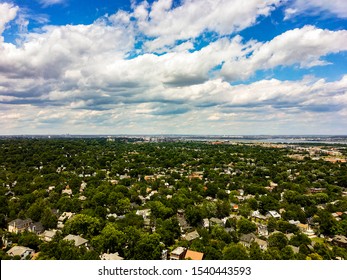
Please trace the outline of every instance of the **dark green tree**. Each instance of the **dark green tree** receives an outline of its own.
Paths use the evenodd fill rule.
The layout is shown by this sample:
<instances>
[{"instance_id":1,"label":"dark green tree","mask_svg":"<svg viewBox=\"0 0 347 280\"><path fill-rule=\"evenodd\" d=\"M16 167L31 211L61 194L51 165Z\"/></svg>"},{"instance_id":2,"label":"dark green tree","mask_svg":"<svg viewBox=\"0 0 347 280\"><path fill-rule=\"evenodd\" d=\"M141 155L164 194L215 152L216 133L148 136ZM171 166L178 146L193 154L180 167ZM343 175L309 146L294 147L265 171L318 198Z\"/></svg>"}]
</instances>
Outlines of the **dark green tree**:
<instances>
[{"instance_id":1,"label":"dark green tree","mask_svg":"<svg viewBox=\"0 0 347 280\"><path fill-rule=\"evenodd\" d=\"M155 234L150 234L146 233L142 235L140 240L138 241L134 247L134 253L133 258L137 260L157 260L161 258L161 254L163 249L164 249L163 245L160 242L160 238L159 234L153 233Z\"/></svg>"},{"instance_id":2,"label":"dark green tree","mask_svg":"<svg viewBox=\"0 0 347 280\"><path fill-rule=\"evenodd\" d=\"M247 219L243 218L241 218L237 223L237 227L240 234L246 234L254 232L257 230L257 226L252 222Z\"/></svg>"},{"instance_id":3,"label":"dark green tree","mask_svg":"<svg viewBox=\"0 0 347 280\"><path fill-rule=\"evenodd\" d=\"M56 228L58 220L57 216L54 214L50 208L46 207L43 212L41 219L42 220L40 220L44 228L48 229L52 229Z\"/></svg>"},{"instance_id":4,"label":"dark green tree","mask_svg":"<svg viewBox=\"0 0 347 280\"><path fill-rule=\"evenodd\" d=\"M86 238L90 238L97 235L100 231L102 227L102 223L101 222L98 218L89 216L84 214L77 214L67 221L64 226L63 231L65 234L71 234L82 235L86 237Z\"/></svg>"},{"instance_id":5,"label":"dark green tree","mask_svg":"<svg viewBox=\"0 0 347 280\"><path fill-rule=\"evenodd\" d=\"M228 260L248 260L249 258L248 252L244 246L240 244L234 244L232 243L228 245L223 249L223 259Z\"/></svg>"},{"instance_id":6,"label":"dark green tree","mask_svg":"<svg viewBox=\"0 0 347 280\"><path fill-rule=\"evenodd\" d=\"M280 250L284 248L288 244L288 240L286 236L282 233L273 233L270 237L269 235L268 241L269 247L275 247L279 249Z\"/></svg>"},{"instance_id":7,"label":"dark green tree","mask_svg":"<svg viewBox=\"0 0 347 280\"><path fill-rule=\"evenodd\" d=\"M103 229L99 235L93 238L91 243L93 247L97 251L101 253L108 252L113 253L121 251L123 251L125 244L126 239L125 236L124 232L118 229L116 225L111 223L108 223Z\"/></svg>"}]
</instances>

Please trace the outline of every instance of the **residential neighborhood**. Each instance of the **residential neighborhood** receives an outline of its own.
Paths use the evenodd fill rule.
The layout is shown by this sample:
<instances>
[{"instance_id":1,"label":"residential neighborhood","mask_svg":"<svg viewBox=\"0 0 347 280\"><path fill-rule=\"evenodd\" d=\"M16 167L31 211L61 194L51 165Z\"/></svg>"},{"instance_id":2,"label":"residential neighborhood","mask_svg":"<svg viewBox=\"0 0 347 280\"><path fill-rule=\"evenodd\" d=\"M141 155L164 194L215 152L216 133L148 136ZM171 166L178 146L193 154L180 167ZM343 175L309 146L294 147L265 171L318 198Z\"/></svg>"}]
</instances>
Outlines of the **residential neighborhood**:
<instances>
[{"instance_id":1,"label":"residential neighborhood","mask_svg":"<svg viewBox=\"0 0 347 280\"><path fill-rule=\"evenodd\" d=\"M48 260L69 259L134 260L139 259L184 260L253 259L257 260L290 259L294 260L347 259L347 151L345 145L317 143L277 144L227 141L161 140L128 138L36 139L0 139L0 187L1 259L17 259Z\"/></svg>"}]
</instances>

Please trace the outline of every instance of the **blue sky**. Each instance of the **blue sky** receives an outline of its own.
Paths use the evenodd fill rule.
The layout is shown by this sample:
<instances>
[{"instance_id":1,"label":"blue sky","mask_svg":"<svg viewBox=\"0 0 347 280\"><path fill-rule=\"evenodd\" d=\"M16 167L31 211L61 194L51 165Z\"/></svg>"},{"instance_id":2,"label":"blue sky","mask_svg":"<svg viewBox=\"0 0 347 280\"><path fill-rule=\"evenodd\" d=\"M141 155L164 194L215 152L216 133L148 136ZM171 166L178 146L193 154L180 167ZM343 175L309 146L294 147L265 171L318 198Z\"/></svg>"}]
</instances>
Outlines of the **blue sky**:
<instances>
[{"instance_id":1,"label":"blue sky","mask_svg":"<svg viewBox=\"0 0 347 280\"><path fill-rule=\"evenodd\" d=\"M150 1L106 0L0 0L0 120L1 134L200 134L347 134L347 3L343 0L330 1L316 0L166 0Z\"/></svg>"}]
</instances>

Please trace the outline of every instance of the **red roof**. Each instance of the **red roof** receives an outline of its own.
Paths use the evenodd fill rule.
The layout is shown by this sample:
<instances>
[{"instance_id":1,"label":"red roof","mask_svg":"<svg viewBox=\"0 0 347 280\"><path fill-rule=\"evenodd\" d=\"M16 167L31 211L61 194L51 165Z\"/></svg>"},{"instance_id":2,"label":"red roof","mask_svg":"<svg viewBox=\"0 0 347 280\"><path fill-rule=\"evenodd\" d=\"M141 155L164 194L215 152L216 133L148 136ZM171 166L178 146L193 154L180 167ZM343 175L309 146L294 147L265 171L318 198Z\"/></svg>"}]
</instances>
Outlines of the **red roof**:
<instances>
[{"instance_id":1,"label":"red roof","mask_svg":"<svg viewBox=\"0 0 347 280\"><path fill-rule=\"evenodd\" d=\"M203 256L204 254L200 252L189 250L187 250L185 257L185 259L198 260L202 260L203 258Z\"/></svg>"}]
</instances>

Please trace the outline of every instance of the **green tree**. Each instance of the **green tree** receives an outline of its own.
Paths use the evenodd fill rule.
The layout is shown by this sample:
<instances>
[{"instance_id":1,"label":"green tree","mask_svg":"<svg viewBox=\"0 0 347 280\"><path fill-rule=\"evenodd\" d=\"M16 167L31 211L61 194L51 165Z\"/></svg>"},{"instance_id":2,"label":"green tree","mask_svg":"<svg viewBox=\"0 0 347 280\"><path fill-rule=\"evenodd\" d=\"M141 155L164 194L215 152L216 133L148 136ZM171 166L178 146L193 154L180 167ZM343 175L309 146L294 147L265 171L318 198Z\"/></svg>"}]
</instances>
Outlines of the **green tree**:
<instances>
[{"instance_id":1,"label":"green tree","mask_svg":"<svg viewBox=\"0 0 347 280\"><path fill-rule=\"evenodd\" d=\"M307 235L300 233L298 233L292 237L289 242L289 244L294 246L299 247L301 245L309 245L311 244L311 240Z\"/></svg>"},{"instance_id":2,"label":"green tree","mask_svg":"<svg viewBox=\"0 0 347 280\"><path fill-rule=\"evenodd\" d=\"M201 210L200 207L196 207L191 205L188 205L185 212L185 216L190 225L194 227L198 226L202 221L202 219L203 215Z\"/></svg>"},{"instance_id":3,"label":"green tree","mask_svg":"<svg viewBox=\"0 0 347 280\"><path fill-rule=\"evenodd\" d=\"M142 230L133 226L127 226L129 227L125 227L123 231L125 234L126 241L124 242L127 244L127 248L128 249L124 250L124 255L126 259L137 259L133 256L135 255L135 248L137 243L141 240L142 236L144 233Z\"/></svg>"},{"instance_id":4,"label":"green tree","mask_svg":"<svg viewBox=\"0 0 347 280\"><path fill-rule=\"evenodd\" d=\"M50 208L46 207L43 212L41 219L42 220L40 220L44 228L49 229L51 229L56 228L58 220L57 216L54 214L52 212Z\"/></svg>"},{"instance_id":5,"label":"green tree","mask_svg":"<svg viewBox=\"0 0 347 280\"><path fill-rule=\"evenodd\" d=\"M28 247L37 251L39 247L42 242L38 236L34 233L30 232L23 232L23 233L19 235L18 242L19 245L23 246Z\"/></svg>"},{"instance_id":6,"label":"green tree","mask_svg":"<svg viewBox=\"0 0 347 280\"><path fill-rule=\"evenodd\" d=\"M72 241L68 241L60 239L61 240L54 240L50 242L46 243L42 243L40 247L41 250L38 259L41 260L72 260L93 259L98 259L97 254L90 252L85 248L79 248L74 245Z\"/></svg>"},{"instance_id":7,"label":"green tree","mask_svg":"<svg viewBox=\"0 0 347 280\"><path fill-rule=\"evenodd\" d=\"M309 254L306 258L306 260L323 260L322 256L318 255L320 254L314 253Z\"/></svg>"},{"instance_id":8,"label":"green tree","mask_svg":"<svg viewBox=\"0 0 347 280\"><path fill-rule=\"evenodd\" d=\"M217 206L215 202L205 201L204 201L202 205L202 209L203 217L206 218L206 217L209 218L216 217L217 213Z\"/></svg>"},{"instance_id":9,"label":"green tree","mask_svg":"<svg viewBox=\"0 0 347 280\"><path fill-rule=\"evenodd\" d=\"M134 253L133 258L137 260L159 260L161 257L161 253L164 248L160 242L160 238L159 234L153 233L155 234L150 234L146 233L142 235L140 240L138 241L134 247Z\"/></svg>"},{"instance_id":10,"label":"green tree","mask_svg":"<svg viewBox=\"0 0 347 280\"><path fill-rule=\"evenodd\" d=\"M258 208L258 202L255 198L251 198L247 200L247 203L252 210L257 210Z\"/></svg>"},{"instance_id":11,"label":"green tree","mask_svg":"<svg viewBox=\"0 0 347 280\"><path fill-rule=\"evenodd\" d=\"M228 228L232 228L236 229L237 225L237 220L234 216L233 218L229 218L226 220L225 227Z\"/></svg>"},{"instance_id":12,"label":"green tree","mask_svg":"<svg viewBox=\"0 0 347 280\"><path fill-rule=\"evenodd\" d=\"M281 220L280 219L277 223L277 229L283 233L297 233L299 230L296 225L290 224L289 222Z\"/></svg>"},{"instance_id":13,"label":"green tree","mask_svg":"<svg viewBox=\"0 0 347 280\"><path fill-rule=\"evenodd\" d=\"M129 212L131 207L131 203L129 198L123 198L118 200L115 206L116 208L116 212L118 215L122 215L127 213Z\"/></svg>"},{"instance_id":14,"label":"green tree","mask_svg":"<svg viewBox=\"0 0 347 280\"><path fill-rule=\"evenodd\" d=\"M123 251L125 244L125 236L124 232L120 231L115 224L109 223L103 228L103 229L99 235L93 238L91 243L93 247L97 251L101 253L110 251L109 252L113 253L121 251Z\"/></svg>"},{"instance_id":15,"label":"green tree","mask_svg":"<svg viewBox=\"0 0 347 280\"><path fill-rule=\"evenodd\" d=\"M232 244L234 243L227 245L223 250L223 259L228 260L248 260L249 258L248 252L244 246L240 244Z\"/></svg>"},{"instance_id":16,"label":"green tree","mask_svg":"<svg viewBox=\"0 0 347 280\"><path fill-rule=\"evenodd\" d=\"M139 228L142 228L144 225L144 220L142 216L137 215L133 212L129 212L131 213L127 213L123 219L118 219L116 222L119 228L123 229L127 228L131 226Z\"/></svg>"},{"instance_id":17,"label":"green tree","mask_svg":"<svg viewBox=\"0 0 347 280\"><path fill-rule=\"evenodd\" d=\"M276 231L277 225L277 220L275 218L271 217L268 220L268 225L267 223L268 229L268 230L270 233L274 231L275 229Z\"/></svg>"},{"instance_id":18,"label":"green tree","mask_svg":"<svg viewBox=\"0 0 347 280\"><path fill-rule=\"evenodd\" d=\"M220 226L216 225L214 225L211 230L211 238L225 242L227 244L229 244L232 240L232 238L230 234L226 232L224 228Z\"/></svg>"},{"instance_id":19,"label":"green tree","mask_svg":"<svg viewBox=\"0 0 347 280\"><path fill-rule=\"evenodd\" d=\"M65 234L71 234L82 235L88 238L90 238L96 235L100 232L102 226L101 222L98 218L89 216L84 214L77 214L67 221L64 226L63 231Z\"/></svg>"},{"instance_id":20,"label":"green tree","mask_svg":"<svg viewBox=\"0 0 347 280\"><path fill-rule=\"evenodd\" d=\"M216 216L219 218L223 218L229 216L231 210L231 206L229 202L227 201L217 201L216 205L217 207L217 211Z\"/></svg>"},{"instance_id":21,"label":"green tree","mask_svg":"<svg viewBox=\"0 0 347 280\"><path fill-rule=\"evenodd\" d=\"M269 235L268 241L269 247L275 247L279 249L280 250L284 248L288 243L288 240L286 236L282 233L275 233L270 236Z\"/></svg>"},{"instance_id":22,"label":"green tree","mask_svg":"<svg viewBox=\"0 0 347 280\"><path fill-rule=\"evenodd\" d=\"M336 227L336 222L330 213L324 210L319 210L317 213L320 231L323 233L328 235L333 234L333 232Z\"/></svg>"},{"instance_id":23,"label":"green tree","mask_svg":"<svg viewBox=\"0 0 347 280\"><path fill-rule=\"evenodd\" d=\"M237 223L238 230L240 234L246 234L254 232L257 230L257 226L252 222L247 219L243 218L241 218Z\"/></svg>"},{"instance_id":24,"label":"green tree","mask_svg":"<svg viewBox=\"0 0 347 280\"><path fill-rule=\"evenodd\" d=\"M162 202L158 201L150 201L148 204L151 210L151 214L156 218L166 219L173 215L173 210L170 208L165 206Z\"/></svg>"},{"instance_id":25,"label":"green tree","mask_svg":"<svg viewBox=\"0 0 347 280\"><path fill-rule=\"evenodd\" d=\"M253 242L250 247L249 254L250 259L253 260L262 260L263 258L263 253L260 247L257 243Z\"/></svg>"},{"instance_id":26,"label":"green tree","mask_svg":"<svg viewBox=\"0 0 347 280\"><path fill-rule=\"evenodd\" d=\"M295 259L295 255L293 249L289 246L284 247L281 251L281 255L283 260L293 260Z\"/></svg>"},{"instance_id":27,"label":"green tree","mask_svg":"<svg viewBox=\"0 0 347 280\"><path fill-rule=\"evenodd\" d=\"M259 209L262 214L264 214L269 211L272 210L278 210L279 208L279 204L278 199L277 199L274 197L269 195L265 196L264 195L260 197L259 202Z\"/></svg>"},{"instance_id":28,"label":"green tree","mask_svg":"<svg viewBox=\"0 0 347 280\"><path fill-rule=\"evenodd\" d=\"M268 248L264 253L263 258L265 260L281 260L282 258L280 250L276 247L272 247Z\"/></svg>"},{"instance_id":29,"label":"green tree","mask_svg":"<svg viewBox=\"0 0 347 280\"><path fill-rule=\"evenodd\" d=\"M31 218L34 221L40 221L41 218L45 208L47 207L45 201L42 199L38 199L30 206L27 212L27 216Z\"/></svg>"},{"instance_id":30,"label":"green tree","mask_svg":"<svg viewBox=\"0 0 347 280\"><path fill-rule=\"evenodd\" d=\"M179 237L180 235L180 229L179 224L176 218L172 218L162 221L161 219L157 220L156 232L160 237L162 242L167 246L173 245L175 243L175 239Z\"/></svg>"}]
</instances>

